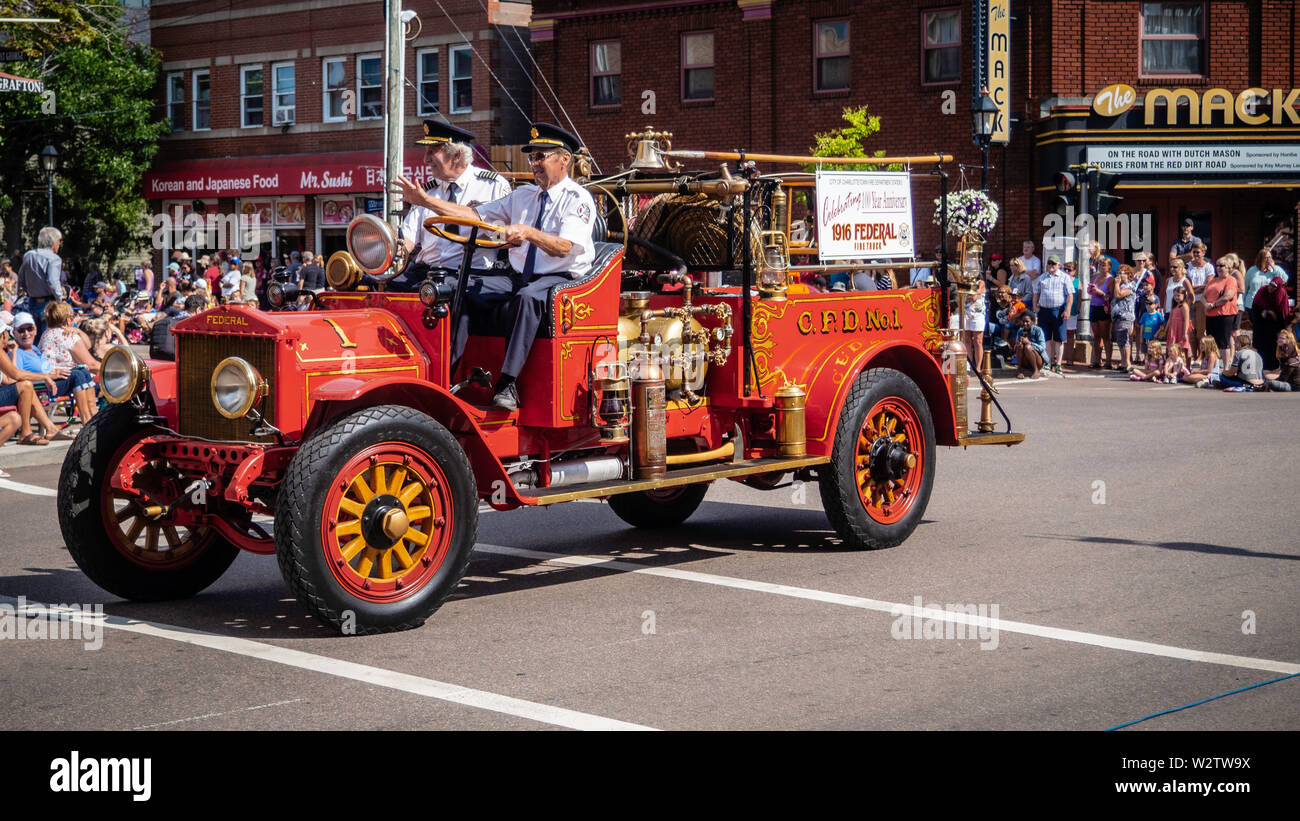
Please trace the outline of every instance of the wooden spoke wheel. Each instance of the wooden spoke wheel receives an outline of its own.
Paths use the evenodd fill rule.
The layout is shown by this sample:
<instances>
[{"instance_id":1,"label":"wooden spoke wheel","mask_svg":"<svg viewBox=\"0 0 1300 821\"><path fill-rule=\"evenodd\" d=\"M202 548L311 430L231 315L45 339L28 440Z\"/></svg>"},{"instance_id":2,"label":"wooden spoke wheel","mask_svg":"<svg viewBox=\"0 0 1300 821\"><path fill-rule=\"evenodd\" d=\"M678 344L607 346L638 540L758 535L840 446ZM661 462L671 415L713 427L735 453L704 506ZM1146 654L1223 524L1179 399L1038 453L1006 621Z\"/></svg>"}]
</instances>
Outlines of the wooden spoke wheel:
<instances>
[{"instance_id":1,"label":"wooden spoke wheel","mask_svg":"<svg viewBox=\"0 0 1300 821\"><path fill-rule=\"evenodd\" d=\"M168 469L165 460L142 460L140 450L143 440L156 430L137 423L137 411L129 405L114 405L95 414L69 448L59 479L58 510L60 528L72 558L93 582L109 592L127 599L153 601L180 598L196 594L220 577L238 554L238 549L210 527L184 525L175 508L185 500L180 475ZM120 471L128 471L139 496L112 489L112 478Z\"/></svg>"},{"instance_id":2,"label":"wooden spoke wheel","mask_svg":"<svg viewBox=\"0 0 1300 821\"><path fill-rule=\"evenodd\" d=\"M912 379L892 369L873 369L860 374L846 400L836 433L831 462L818 473L823 505L833 526L850 547L872 549L890 547L903 542L921 521L933 484L935 448L932 418L925 397Z\"/></svg>"},{"instance_id":3,"label":"wooden spoke wheel","mask_svg":"<svg viewBox=\"0 0 1300 821\"><path fill-rule=\"evenodd\" d=\"M401 443L373 445L352 458L333 482L323 512L324 545L336 580L354 595L369 601L382 602L409 596L434 577L446 557L455 522L449 480L436 462L417 448Z\"/></svg>"},{"instance_id":4,"label":"wooden spoke wheel","mask_svg":"<svg viewBox=\"0 0 1300 821\"><path fill-rule=\"evenodd\" d=\"M431 417L405 406L381 405L350 413L317 431L301 447L288 467L279 495L275 528L276 554L284 578L304 606L346 635L395 631L420 626L454 590L467 567L476 534L478 494L470 464L455 437Z\"/></svg>"},{"instance_id":5,"label":"wooden spoke wheel","mask_svg":"<svg viewBox=\"0 0 1300 821\"><path fill-rule=\"evenodd\" d=\"M919 466L924 455L925 443L921 432L919 415L914 407L897 397L886 397L877 402L867 413L858 437L855 463L855 479L860 500L872 518L886 524L900 521L916 501L924 472Z\"/></svg>"}]
</instances>

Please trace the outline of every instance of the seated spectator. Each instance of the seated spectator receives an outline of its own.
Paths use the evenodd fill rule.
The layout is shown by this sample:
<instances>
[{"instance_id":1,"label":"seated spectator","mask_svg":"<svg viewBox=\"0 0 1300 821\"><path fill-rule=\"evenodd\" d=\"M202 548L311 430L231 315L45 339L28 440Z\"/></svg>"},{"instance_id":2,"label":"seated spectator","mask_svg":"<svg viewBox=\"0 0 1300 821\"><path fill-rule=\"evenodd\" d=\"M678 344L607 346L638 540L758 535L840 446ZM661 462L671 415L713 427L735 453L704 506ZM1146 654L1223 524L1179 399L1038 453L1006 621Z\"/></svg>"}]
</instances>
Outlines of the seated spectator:
<instances>
[{"instance_id":1,"label":"seated spectator","mask_svg":"<svg viewBox=\"0 0 1300 821\"><path fill-rule=\"evenodd\" d=\"M1148 381L1155 382L1164 381L1165 369L1165 346L1161 343L1157 341L1151 343L1149 360L1146 367L1134 367L1130 375L1130 381Z\"/></svg>"},{"instance_id":2,"label":"seated spectator","mask_svg":"<svg viewBox=\"0 0 1300 821\"><path fill-rule=\"evenodd\" d=\"M1191 371L1181 380L1197 387L1205 387L1217 385L1223 369L1223 363L1218 354L1218 348L1216 340L1208 335L1201 338L1198 350L1198 359L1190 365Z\"/></svg>"},{"instance_id":3,"label":"seated spectator","mask_svg":"<svg viewBox=\"0 0 1300 821\"><path fill-rule=\"evenodd\" d=\"M1266 349L1260 352L1267 370L1272 370L1278 367L1275 356L1277 336L1282 329L1290 325L1294 319L1284 280L1279 276L1271 280L1257 291L1251 305L1251 318L1253 334Z\"/></svg>"},{"instance_id":4,"label":"seated spectator","mask_svg":"<svg viewBox=\"0 0 1300 821\"><path fill-rule=\"evenodd\" d=\"M1260 390L1264 388L1264 366L1262 357L1252 346L1252 333L1242 331L1238 333L1236 338L1237 350L1231 365L1224 369L1220 382L1229 388L1242 388L1248 390Z\"/></svg>"},{"instance_id":5,"label":"seated spectator","mask_svg":"<svg viewBox=\"0 0 1300 821\"><path fill-rule=\"evenodd\" d=\"M1017 367L1017 378L1038 378L1041 374L1046 352L1046 337L1042 329L1035 324L1032 312L1024 309L1017 318L1018 330L1014 346L1014 351Z\"/></svg>"},{"instance_id":6,"label":"seated spectator","mask_svg":"<svg viewBox=\"0 0 1300 821\"><path fill-rule=\"evenodd\" d=\"M1280 369L1277 379L1266 381L1267 390L1287 392L1300 391L1300 350L1297 346L1296 338L1291 331L1285 329L1279 332L1276 347L1276 355L1280 365Z\"/></svg>"},{"instance_id":7,"label":"seated spectator","mask_svg":"<svg viewBox=\"0 0 1300 821\"><path fill-rule=\"evenodd\" d=\"M130 345L128 341L116 327L102 319L90 318L82 321L80 328L88 338L88 350L97 362L101 362L105 354L115 345Z\"/></svg>"},{"instance_id":8,"label":"seated spectator","mask_svg":"<svg viewBox=\"0 0 1300 821\"><path fill-rule=\"evenodd\" d=\"M49 385L55 396L71 396L75 402L79 417L83 424L92 416L97 407L95 381L90 371L84 367L75 367L71 360L62 360L46 354L36 347L36 324L31 314L25 312L17 315L14 322L14 331L17 347L14 353L15 362L19 367L31 372L49 375ZM54 439L69 439L74 437L61 431ZM54 377L53 372L66 370L66 377ZM50 313L49 308L60 303L51 303L46 307L47 323ZM46 338L51 333L47 329Z\"/></svg>"},{"instance_id":9,"label":"seated spectator","mask_svg":"<svg viewBox=\"0 0 1300 821\"><path fill-rule=\"evenodd\" d=\"M172 326L189 316L202 312L206 307L206 299L202 295L192 294L184 300L183 307L174 307L168 311L167 316L155 322L152 328L149 354L150 358L171 361L175 361L175 339L171 332Z\"/></svg>"},{"instance_id":10,"label":"seated spectator","mask_svg":"<svg viewBox=\"0 0 1300 821\"><path fill-rule=\"evenodd\" d=\"M20 418L17 411L11 410L0 415L0 446L4 445L20 427ZM0 478L10 478L10 474L0 467Z\"/></svg>"},{"instance_id":11,"label":"seated spectator","mask_svg":"<svg viewBox=\"0 0 1300 821\"><path fill-rule=\"evenodd\" d=\"M997 309L994 314L1001 338L1005 342L1010 342L1012 332L1016 330L1017 316L1026 309L1025 303L1017 298L1010 286L1002 286L998 291L995 298Z\"/></svg>"},{"instance_id":12,"label":"seated spectator","mask_svg":"<svg viewBox=\"0 0 1300 821\"><path fill-rule=\"evenodd\" d=\"M18 367L11 357L18 347L11 336L9 325L0 326L0 407L16 405L20 436L19 445L49 445L49 436L59 430L46 413L38 397L34 386L34 382L44 382L47 377L57 379L67 378L70 372L66 369L54 368L48 374L31 371ZM42 433L33 432L31 423L34 418L41 427Z\"/></svg>"},{"instance_id":13,"label":"seated spectator","mask_svg":"<svg viewBox=\"0 0 1300 821\"><path fill-rule=\"evenodd\" d=\"M1178 382L1190 374L1182 348L1176 346L1167 350L1163 372L1164 382L1171 384Z\"/></svg>"}]
</instances>

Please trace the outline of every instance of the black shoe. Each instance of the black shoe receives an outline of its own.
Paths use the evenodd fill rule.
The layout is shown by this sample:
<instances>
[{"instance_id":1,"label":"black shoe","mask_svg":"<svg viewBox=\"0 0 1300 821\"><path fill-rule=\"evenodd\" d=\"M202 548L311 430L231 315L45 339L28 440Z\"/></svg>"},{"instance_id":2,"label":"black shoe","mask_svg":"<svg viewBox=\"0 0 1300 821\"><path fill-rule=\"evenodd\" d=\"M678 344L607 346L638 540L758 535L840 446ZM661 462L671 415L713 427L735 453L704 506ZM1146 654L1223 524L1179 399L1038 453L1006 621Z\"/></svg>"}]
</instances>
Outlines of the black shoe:
<instances>
[{"instance_id":1,"label":"black shoe","mask_svg":"<svg viewBox=\"0 0 1300 821\"><path fill-rule=\"evenodd\" d=\"M493 406L505 409L509 411L514 411L518 409L520 400L516 385L511 383L496 393L493 397L492 402Z\"/></svg>"}]
</instances>

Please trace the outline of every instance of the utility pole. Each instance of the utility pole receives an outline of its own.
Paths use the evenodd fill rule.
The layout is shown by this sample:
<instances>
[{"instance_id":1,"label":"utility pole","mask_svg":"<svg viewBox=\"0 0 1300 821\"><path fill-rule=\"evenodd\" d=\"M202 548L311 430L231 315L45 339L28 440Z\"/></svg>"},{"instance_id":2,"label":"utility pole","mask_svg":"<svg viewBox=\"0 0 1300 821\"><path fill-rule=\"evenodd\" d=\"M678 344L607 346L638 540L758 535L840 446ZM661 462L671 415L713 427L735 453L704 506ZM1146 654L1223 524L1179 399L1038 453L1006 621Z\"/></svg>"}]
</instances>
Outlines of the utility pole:
<instances>
[{"instance_id":1,"label":"utility pole","mask_svg":"<svg viewBox=\"0 0 1300 821\"><path fill-rule=\"evenodd\" d=\"M385 186L383 219L393 227L395 236L400 225L399 213L401 206L400 194L394 192L392 182L403 170L404 95L402 85L404 73L404 24L402 19L401 0L386 0L385 7L386 33L384 55L384 63L386 72L385 93Z\"/></svg>"},{"instance_id":2,"label":"utility pole","mask_svg":"<svg viewBox=\"0 0 1300 821\"><path fill-rule=\"evenodd\" d=\"M1089 289L1092 279L1091 273L1087 266L1090 255L1091 228L1092 222L1088 210L1089 200L1086 164L1071 165L1070 170L1075 172L1078 180L1079 202L1077 214L1085 217L1082 231L1076 223L1071 234L1075 237L1075 264L1076 276L1080 278L1079 313L1075 335L1075 346L1071 354L1072 361L1088 363L1092 362L1092 336L1089 316L1091 297Z\"/></svg>"}]
</instances>

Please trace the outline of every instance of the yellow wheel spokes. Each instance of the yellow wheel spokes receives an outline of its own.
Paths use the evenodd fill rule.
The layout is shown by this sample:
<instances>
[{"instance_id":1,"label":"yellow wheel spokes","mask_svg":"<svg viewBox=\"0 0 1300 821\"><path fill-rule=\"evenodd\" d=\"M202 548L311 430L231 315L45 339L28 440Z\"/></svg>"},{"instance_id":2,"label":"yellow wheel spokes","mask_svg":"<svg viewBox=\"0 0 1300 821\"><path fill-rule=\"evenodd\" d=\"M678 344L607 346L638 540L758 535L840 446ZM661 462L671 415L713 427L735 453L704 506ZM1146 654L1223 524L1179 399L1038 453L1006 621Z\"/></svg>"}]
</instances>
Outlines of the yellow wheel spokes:
<instances>
[{"instance_id":1,"label":"yellow wheel spokes","mask_svg":"<svg viewBox=\"0 0 1300 821\"><path fill-rule=\"evenodd\" d=\"M397 580L418 568L432 540L433 531L440 526L440 519L435 516L437 505L433 488L428 486L404 464L388 462L374 464L350 478L345 494L338 504L334 537L338 542L340 555L354 573L364 581L371 580L385 582ZM370 501L379 495L395 496L403 506L408 522L407 529L387 547L368 545L362 533L362 517Z\"/></svg>"},{"instance_id":2,"label":"yellow wheel spokes","mask_svg":"<svg viewBox=\"0 0 1300 821\"><path fill-rule=\"evenodd\" d=\"M110 502L113 506L112 515L117 524L118 536L126 549L130 550L133 555L147 561L173 561L189 552L196 545L196 538L201 531L186 526L184 534L164 517L151 518L144 513L141 500L129 494L115 491L111 494Z\"/></svg>"},{"instance_id":3,"label":"yellow wheel spokes","mask_svg":"<svg viewBox=\"0 0 1300 821\"><path fill-rule=\"evenodd\" d=\"M866 500L873 506L887 510L889 506L906 497L901 493L906 483L902 478L877 481L871 478L870 459L872 446L877 438L886 437L892 441L906 445L909 440L905 429L900 429L901 419L891 412L883 410L874 417L868 416L859 436L855 472L856 482Z\"/></svg>"}]
</instances>

